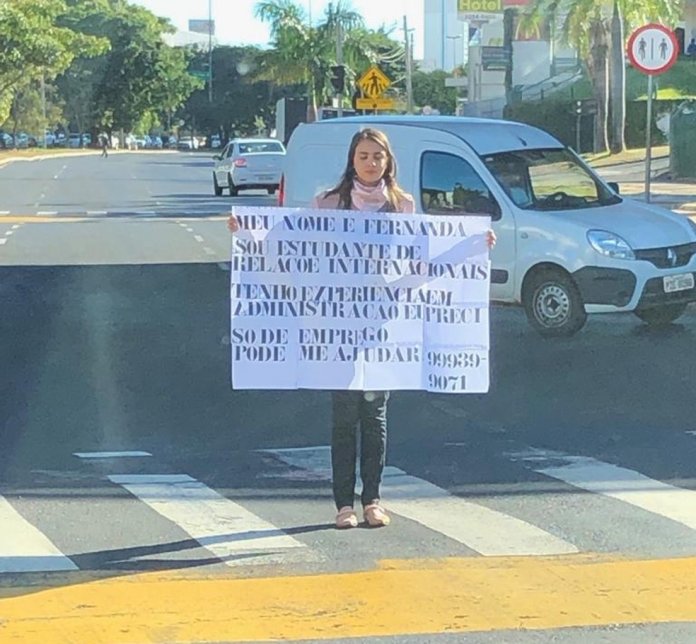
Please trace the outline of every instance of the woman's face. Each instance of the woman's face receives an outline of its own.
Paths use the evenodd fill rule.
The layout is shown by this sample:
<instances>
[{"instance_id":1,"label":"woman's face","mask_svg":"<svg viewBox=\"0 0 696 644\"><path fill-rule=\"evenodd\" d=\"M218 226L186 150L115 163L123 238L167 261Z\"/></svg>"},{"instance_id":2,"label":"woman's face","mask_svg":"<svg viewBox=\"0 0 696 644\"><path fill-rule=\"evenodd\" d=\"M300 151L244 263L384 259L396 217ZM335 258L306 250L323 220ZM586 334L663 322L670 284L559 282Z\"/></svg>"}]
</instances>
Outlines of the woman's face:
<instances>
[{"instance_id":1,"label":"woman's face","mask_svg":"<svg viewBox=\"0 0 696 644\"><path fill-rule=\"evenodd\" d=\"M369 185L377 184L383 177L388 164L388 156L386 151L381 145L371 140L367 139L361 141L356 148L353 159L353 164L355 169L356 175L360 182Z\"/></svg>"}]
</instances>

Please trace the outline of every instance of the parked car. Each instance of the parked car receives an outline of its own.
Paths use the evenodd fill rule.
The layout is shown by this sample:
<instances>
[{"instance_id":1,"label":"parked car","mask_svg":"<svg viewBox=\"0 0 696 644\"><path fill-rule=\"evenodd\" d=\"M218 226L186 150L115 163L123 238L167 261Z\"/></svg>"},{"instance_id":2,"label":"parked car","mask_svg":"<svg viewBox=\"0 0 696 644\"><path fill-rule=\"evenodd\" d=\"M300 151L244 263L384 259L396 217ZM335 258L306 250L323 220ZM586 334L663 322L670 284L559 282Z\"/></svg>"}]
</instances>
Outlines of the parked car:
<instances>
[{"instance_id":1,"label":"parked car","mask_svg":"<svg viewBox=\"0 0 696 644\"><path fill-rule=\"evenodd\" d=\"M87 147L91 145L91 135L88 133L70 133L67 138L67 146L70 148L76 148Z\"/></svg>"},{"instance_id":2,"label":"parked car","mask_svg":"<svg viewBox=\"0 0 696 644\"><path fill-rule=\"evenodd\" d=\"M198 149L199 145L197 138L189 136L184 136L179 138L177 145L177 149L184 150L194 150Z\"/></svg>"},{"instance_id":3,"label":"parked car","mask_svg":"<svg viewBox=\"0 0 696 644\"><path fill-rule=\"evenodd\" d=\"M239 189L266 189L269 194L274 194L279 187L286 150L281 142L273 139L253 139L233 139L225 147L220 154L214 156L215 164L213 172L213 186L215 196L221 196L224 189L228 189L230 195L237 196Z\"/></svg>"},{"instance_id":4,"label":"parked car","mask_svg":"<svg viewBox=\"0 0 696 644\"><path fill-rule=\"evenodd\" d=\"M150 135L145 138L145 147L148 149L162 149L163 143L161 137L157 136Z\"/></svg>"},{"instance_id":5,"label":"parked car","mask_svg":"<svg viewBox=\"0 0 696 644\"><path fill-rule=\"evenodd\" d=\"M298 125L289 140L280 204L291 207L310 207L315 193L338 184L351 136L367 125L384 130L392 143L399 165L399 184L416 198L417 212L435 214L490 214L498 240L492 252L491 300L522 305L532 326L544 336L571 336L583 327L588 313L632 312L649 325L664 325L676 320L696 298L696 225L690 219L657 206L620 196L617 184L607 184L571 150L548 133L525 124L489 119L453 117L347 117Z\"/></svg>"}]
</instances>

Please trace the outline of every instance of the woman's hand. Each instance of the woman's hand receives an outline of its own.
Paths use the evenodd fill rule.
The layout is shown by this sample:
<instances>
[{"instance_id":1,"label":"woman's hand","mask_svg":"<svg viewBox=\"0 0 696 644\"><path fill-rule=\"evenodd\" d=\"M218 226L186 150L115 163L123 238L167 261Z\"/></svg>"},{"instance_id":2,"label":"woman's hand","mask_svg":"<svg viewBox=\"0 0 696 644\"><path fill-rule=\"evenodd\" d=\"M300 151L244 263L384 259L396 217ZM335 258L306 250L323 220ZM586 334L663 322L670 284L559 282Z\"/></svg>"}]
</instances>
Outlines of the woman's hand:
<instances>
[{"instance_id":1,"label":"woman's hand","mask_svg":"<svg viewBox=\"0 0 696 644\"><path fill-rule=\"evenodd\" d=\"M486 239L487 245L489 250L491 250L495 245L497 241L497 237L495 233L491 228L487 232Z\"/></svg>"},{"instance_id":2,"label":"woman's hand","mask_svg":"<svg viewBox=\"0 0 696 644\"><path fill-rule=\"evenodd\" d=\"M228 218L227 225L228 228L231 233L235 233L240 230L240 225L238 219L235 215L232 215Z\"/></svg>"}]
</instances>

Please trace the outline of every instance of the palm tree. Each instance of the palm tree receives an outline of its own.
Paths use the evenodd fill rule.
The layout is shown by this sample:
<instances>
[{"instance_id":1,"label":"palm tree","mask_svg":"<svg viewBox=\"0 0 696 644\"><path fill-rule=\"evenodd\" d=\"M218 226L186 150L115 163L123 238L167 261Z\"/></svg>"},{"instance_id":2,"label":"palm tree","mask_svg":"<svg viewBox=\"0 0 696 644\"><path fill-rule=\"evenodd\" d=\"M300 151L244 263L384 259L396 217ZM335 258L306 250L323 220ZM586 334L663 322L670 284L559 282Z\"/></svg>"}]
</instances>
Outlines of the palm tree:
<instances>
[{"instance_id":1,"label":"palm tree","mask_svg":"<svg viewBox=\"0 0 696 644\"><path fill-rule=\"evenodd\" d=\"M373 33L366 30L362 17L343 0L328 4L320 24L310 25L303 9L291 0L260 0L255 7L256 16L270 25L272 47L263 56L257 77L262 80L269 80L276 83L289 85L298 84L305 86L310 103L310 120L317 98L323 103L330 95L330 67L336 63L336 39L342 35L344 62L349 70L347 78L352 77L355 70L365 68L379 57L379 47L385 45L382 39L372 37Z\"/></svg>"},{"instance_id":2,"label":"palm tree","mask_svg":"<svg viewBox=\"0 0 696 644\"><path fill-rule=\"evenodd\" d=\"M625 147L624 131L625 115L625 34L636 27L653 21L673 25L677 22L681 9L681 0L535 0L524 19L528 24L537 24L550 15L563 16L562 35L564 41L574 47L585 62L597 105L597 115L595 121L594 144L596 152L609 149L609 126L608 119L610 102L612 109L611 148L618 151Z\"/></svg>"}]
</instances>

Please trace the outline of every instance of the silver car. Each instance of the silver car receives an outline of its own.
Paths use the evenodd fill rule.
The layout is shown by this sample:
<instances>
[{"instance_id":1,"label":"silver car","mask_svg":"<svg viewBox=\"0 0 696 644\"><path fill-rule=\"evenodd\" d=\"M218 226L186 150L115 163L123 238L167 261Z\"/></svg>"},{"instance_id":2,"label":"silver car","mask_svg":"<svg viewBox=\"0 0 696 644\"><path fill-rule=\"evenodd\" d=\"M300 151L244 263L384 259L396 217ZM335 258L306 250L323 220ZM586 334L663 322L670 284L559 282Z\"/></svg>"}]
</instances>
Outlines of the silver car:
<instances>
[{"instance_id":1,"label":"silver car","mask_svg":"<svg viewBox=\"0 0 696 644\"><path fill-rule=\"evenodd\" d=\"M275 193L280 183L283 162L285 155L285 148L279 140L255 138L253 139L234 139L229 142L219 155L214 155L215 165L213 172L213 186L215 195L220 196L226 187L229 191L230 196L236 196L241 189L266 189L270 195Z\"/></svg>"}]
</instances>

